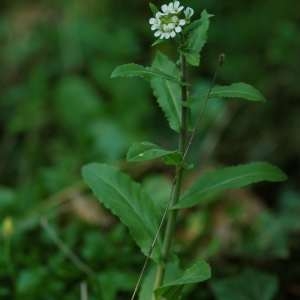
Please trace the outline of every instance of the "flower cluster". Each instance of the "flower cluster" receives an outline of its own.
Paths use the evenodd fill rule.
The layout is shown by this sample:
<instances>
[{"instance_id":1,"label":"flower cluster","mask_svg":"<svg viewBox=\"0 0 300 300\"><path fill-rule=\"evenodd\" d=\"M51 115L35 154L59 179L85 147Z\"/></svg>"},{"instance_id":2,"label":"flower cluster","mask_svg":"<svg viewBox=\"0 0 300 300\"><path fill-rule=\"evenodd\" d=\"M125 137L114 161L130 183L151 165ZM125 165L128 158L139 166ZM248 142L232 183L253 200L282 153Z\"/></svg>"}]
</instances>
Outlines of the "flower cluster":
<instances>
[{"instance_id":1,"label":"flower cluster","mask_svg":"<svg viewBox=\"0 0 300 300\"><path fill-rule=\"evenodd\" d=\"M189 7L184 8L179 1L174 1L170 3L162 5L161 10L157 12L153 18L150 18L149 22L151 26L151 31L155 31L154 36L161 39L168 39L173 38L182 31L182 27L189 23L191 18L194 14L194 10Z\"/></svg>"}]
</instances>

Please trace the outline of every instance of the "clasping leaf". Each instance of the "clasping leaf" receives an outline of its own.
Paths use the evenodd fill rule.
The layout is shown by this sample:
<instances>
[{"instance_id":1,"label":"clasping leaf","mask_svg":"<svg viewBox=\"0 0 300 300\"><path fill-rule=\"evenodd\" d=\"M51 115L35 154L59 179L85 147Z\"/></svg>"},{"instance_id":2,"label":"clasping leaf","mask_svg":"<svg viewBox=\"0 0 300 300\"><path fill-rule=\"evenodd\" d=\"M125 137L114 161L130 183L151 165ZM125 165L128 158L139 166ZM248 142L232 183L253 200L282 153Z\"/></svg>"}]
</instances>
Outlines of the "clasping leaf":
<instances>
[{"instance_id":1,"label":"clasping leaf","mask_svg":"<svg viewBox=\"0 0 300 300\"><path fill-rule=\"evenodd\" d=\"M268 163L262 162L257 162L248 164L231 167L227 167L219 170L209 172L200 177L183 195L176 206L172 207L175 209L179 209L191 207L200 204L206 204L205 200L219 192L230 189L240 188L255 183L264 181L273 182L285 181L288 177L278 168Z\"/></svg>"},{"instance_id":2,"label":"clasping leaf","mask_svg":"<svg viewBox=\"0 0 300 300\"><path fill-rule=\"evenodd\" d=\"M211 99L212 98L239 98L250 101L255 101L262 102L266 101L266 100L262 94L256 89L252 86L248 84L244 83L233 83L233 84L225 86L217 86L213 88L210 94Z\"/></svg>"},{"instance_id":3,"label":"clasping leaf","mask_svg":"<svg viewBox=\"0 0 300 300\"><path fill-rule=\"evenodd\" d=\"M111 78L124 77L140 77L149 80L153 78L153 77L157 77L162 78L166 80L180 84L181 84L180 80L170 74L170 75L165 73L154 67L145 67L137 64L131 63L130 64L126 64L116 67L114 71L113 72L112 71Z\"/></svg>"},{"instance_id":4,"label":"clasping leaf","mask_svg":"<svg viewBox=\"0 0 300 300\"><path fill-rule=\"evenodd\" d=\"M182 160L182 158L181 154L177 151L172 151L163 149L156 145L152 143L148 142L143 142L139 143L134 143L129 149L127 155L127 160L130 162L137 162L151 160L161 158L167 164L171 165L175 165L179 164Z\"/></svg>"},{"instance_id":5,"label":"clasping leaf","mask_svg":"<svg viewBox=\"0 0 300 300\"><path fill-rule=\"evenodd\" d=\"M206 10L204 10L201 15L201 18L193 22L186 28L185 33L187 35L187 39L185 44L183 47L182 51L186 58L188 63L193 66L199 66L200 62L200 53L202 49L206 43L207 38L207 34L209 27L210 23L210 19L213 15L208 14Z\"/></svg>"},{"instance_id":6,"label":"clasping leaf","mask_svg":"<svg viewBox=\"0 0 300 300\"><path fill-rule=\"evenodd\" d=\"M180 299L181 293L184 286L189 284L193 284L201 282L208 280L211 276L211 270L209 265L204 261L202 260L197 262L189 268L183 272L182 276L175 280L168 282L161 287L156 290L155 293L158 297L162 297L169 300L175 300Z\"/></svg>"},{"instance_id":7,"label":"clasping leaf","mask_svg":"<svg viewBox=\"0 0 300 300\"><path fill-rule=\"evenodd\" d=\"M156 77L151 80L151 86L156 97L159 105L165 114L169 122L170 126L174 131L179 132L181 125L181 87L178 83L167 80L161 77ZM152 65L152 69L153 68L171 76L174 76L180 82L180 73L175 63L162 53L158 52Z\"/></svg>"}]
</instances>

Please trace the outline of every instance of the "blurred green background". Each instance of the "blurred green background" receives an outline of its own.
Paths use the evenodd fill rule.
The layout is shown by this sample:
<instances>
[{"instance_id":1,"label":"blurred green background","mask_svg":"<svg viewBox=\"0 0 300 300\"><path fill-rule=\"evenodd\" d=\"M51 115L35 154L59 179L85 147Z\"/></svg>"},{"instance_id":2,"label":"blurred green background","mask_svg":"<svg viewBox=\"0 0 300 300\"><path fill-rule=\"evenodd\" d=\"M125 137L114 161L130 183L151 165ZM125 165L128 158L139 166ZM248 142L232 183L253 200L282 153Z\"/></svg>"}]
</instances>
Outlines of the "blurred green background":
<instances>
[{"instance_id":1,"label":"blurred green background","mask_svg":"<svg viewBox=\"0 0 300 300\"><path fill-rule=\"evenodd\" d=\"M128 299L144 257L132 241L126 229L95 200L81 181L80 167L90 161L109 162L121 166L152 193L164 199L168 196L171 171L159 163L144 164L138 166L125 164L124 156L128 147L134 141L150 140L171 148L176 144L176 137L169 129L147 83L138 79L110 80L110 73L117 65L132 62L150 64L156 49L150 46L154 39L148 25L150 14L147 1L71 0L10 1L2 0L0 6L0 144L0 299L80 299L80 284L87 283L90 299L107 300ZM300 85L300 0L266 0L194 1L182 1L194 8L198 14L205 8L215 15L211 26L209 40L202 57L201 68L191 70L192 81L199 87L210 82L220 53L226 53L226 61L217 81L224 84L239 81L248 82L261 90L268 100L264 105L235 102L214 102L210 104L199 135L193 148L191 159L199 163L187 179L187 183L204 170L225 165L265 160L280 166L288 175L290 180L281 184L261 184L255 187L222 195L203 210L188 211L181 217L175 247L187 264L194 257L204 257L213 265L213 280L188 290L186 299L247 300L300 299ZM173 58L176 52L171 42L158 47Z\"/></svg>"}]
</instances>

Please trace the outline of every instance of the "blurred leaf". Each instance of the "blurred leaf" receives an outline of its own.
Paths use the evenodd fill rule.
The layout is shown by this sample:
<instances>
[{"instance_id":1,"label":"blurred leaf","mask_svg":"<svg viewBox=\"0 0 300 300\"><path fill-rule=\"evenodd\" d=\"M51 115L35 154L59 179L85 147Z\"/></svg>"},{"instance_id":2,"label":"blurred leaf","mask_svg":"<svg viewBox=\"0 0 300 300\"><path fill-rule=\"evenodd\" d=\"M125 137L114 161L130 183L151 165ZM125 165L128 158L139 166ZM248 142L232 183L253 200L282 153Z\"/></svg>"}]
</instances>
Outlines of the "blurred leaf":
<instances>
[{"instance_id":1,"label":"blurred leaf","mask_svg":"<svg viewBox=\"0 0 300 300\"><path fill-rule=\"evenodd\" d=\"M95 155L103 157L106 162L115 161L119 159L123 159L123 156L127 149L129 144L129 138L127 134L124 130L118 123L112 120L102 119L101 120L93 122L88 129L88 134L92 140L92 146L90 149L90 151L95 153Z\"/></svg>"},{"instance_id":2,"label":"blurred leaf","mask_svg":"<svg viewBox=\"0 0 300 300\"><path fill-rule=\"evenodd\" d=\"M21 271L17 279L16 286L18 295L20 296L28 294L34 294L36 290L40 287L43 282L46 275L46 269L45 269L41 267L37 268L35 267L29 270L25 270Z\"/></svg>"},{"instance_id":3,"label":"blurred leaf","mask_svg":"<svg viewBox=\"0 0 300 300\"><path fill-rule=\"evenodd\" d=\"M15 195L14 191L6 187L2 186L0 186L0 207L1 209L5 209L13 204L15 199ZM1 212L0 215L2 215Z\"/></svg>"},{"instance_id":4,"label":"blurred leaf","mask_svg":"<svg viewBox=\"0 0 300 300\"><path fill-rule=\"evenodd\" d=\"M210 97L225 98L239 98L250 101L255 101L262 102L266 101L266 100L262 94L256 89L250 85L249 84L241 83L233 83L233 84L226 86L217 86L213 88L211 92Z\"/></svg>"},{"instance_id":5,"label":"blurred leaf","mask_svg":"<svg viewBox=\"0 0 300 300\"><path fill-rule=\"evenodd\" d=\"M278 168L268 163L261 162L257 162L244 165L240 165L232 167L228 167L218 170L209 172L200 177L183 195L178 204L173 208L178 209L191 207L198 204L205 204L205 199L210 196L215 194L215 193L230 189L240 188L253 183L264 181L274 182L283 181L287 179L286 175Z\"/></svg>"},{"instance_id":6,"label":"blurred leaf","mask_svg":"<svg viewBox=\"0 0 300 300\"><path fill-rule=\"evenodd\" d=\"M107 271L102 273L99 277L100 288L101 294L101 299L104 300L115 300L118 292L122 291L122 292L126 291L127 292L131 291L134 286L135 282L135 277L133 274L129 273L123 273L118 270L109 270Z\"/></svg>"},{"instance_id":7,"label":"blurred leaf","mask_svg":"<svg viewBox=\"0 0 300 300\"><path fill-rule=\"evenodd\" d=\"M255 259L261 259L268 260L276 258L286 259L289 255L288 233L289 233L286 227L286 223L284 221L281 217L276 215L269 212L262 212L255 218L254 222L247 227L243 229L241 236L238 243L233 250L233 252L240 256L247 257L255 257Z\"/></svg>"},{"instance_id":8,"label":"blurred leaf","mask_svg":"<svg viewBox=\"0 0 300 300\"><path fill-rule=\"evenodd\" d=\"M287 190L283 191L280 197L279 208L280 209L278 218L279 218L282 224L282 225L288 232L292 231L299 231L300 229L300 217L299 219L300 211L300 194L294 190Z\"/></svg>"},{"instance_id":9,"label":"blurred leaf","mask_svg":"<svg viewBox=\"0 0 300 300\"><path fill-rule=\"evenodd\" d=\"M179 84L171 82L167 80L159 78L155 78L151 80L151 86L155 95L160 106L164 112L169 122L171 128L177 132L179 132L181 125L181 89ZM153 63L152 67L159 70L180 80L180 73L175 63L171 61L168 57L163 54L158 52Z\"/></svg>"},{"instance_id":10,"label":"blurred leaf","mask_svg":"<svg viewBox=\"0 0 300 300\"><path fill-rule=\"evenodd\" d=\"M245 270L239 275L227 278L221 280L217 280L212 284L213 292L217 300L258 300L273 300L278 288L278 283L276 277L265 273L253 270Z\"/></svg>"},{"instance_id":11,"label":"blurred leaf","mask_svg":"<svg viewBox=\"0 0 300 300\"><path fill-rule=\"evenodd\" d=\"M83 167L82 171L83 177L88 186L92 189L97 198L101 202L116 215L120 218L120 219L129 229L132 236L139 246L145 255L147 255L158 227L159 217L156 212L153 202L143 190L139 184L131 180L130 177L114 168L103 164L92 163ZM158 259L160 252L160 243L158 242L154 250L154 257Z\"/></svg>"},{"instance_id":12,"label":"blurred leaf","mask_svg":"<svg viewBox=\"0 0 300 300\"><path fill-rule=\"evenodd\" d=\"M172 76L160 71L160 70L153 67L145 67L137 64L131 63L129 64L121 65L114 69L114 70L111 75L111 78L124 77L141 77L145 79L152 79L153 77L157 77L180 84L180 80Z\"/></svg>"},{"instance_id":13,"label":"blurred leaf","mask_svg":"<svg viewBox=\"0 0 300 300\"><path fill-rule=\"evenodd\" d=\"M66 77L62 79L57 88L55 96L55 108L61 123L68 128L72 129L75 134L87 125L91 119L97 117L101 111L101 104L100 99L96 91L89 82L82 78L73 76L75 77Z\"/></svg>"},{"instance_id":14,"label":"blurred leaf","mask_svg":"<svg viewBox=\"0 0 300 300\"><path fill-rule=\"evenodd\" d=\"M163 297L169 300L175 300L180 299L180 297L182 290L185 285L197 283L202 282L208 280L211 276L211 270L209 265L204 261L199 261L193 265L189 268L185 270L179 278L170 282L164 283L162 287L158 288L155 292L157 296Z\"/></svg>"},{"instance_id":15,"label":"blurred leaf","mask_svg":"<svg viewBox=\"0 0 300 300\"><path fill-rule=\"evenodd\" d=\"M143 142L139 143L134 143L129 149L127 155L127 161L132 162L137 162L151 160L160 158L164 160L167 164L174 165L176 165L180 163L182 159L181 154L177 151L172 151L163 149L156 145L152 143L148 142Z\"/></svg>"},{"instance_id":16,"label":"blurred leaf","mask_svg":"<svg viewBox=\"0 0 300 300\"><path fill-rule=\"evenodd\" d=\"M206 42L207 38L207 34L209 27L210 23L210 19L213 15L208 14L206 10L204 10L201 15L201 18L193 22L187 27L185 31L187 34L187 38L186 43L183 48L183 52L189 64L195 66L199 66L200 62L200 53Z\"/></svg>"}]
</instances>

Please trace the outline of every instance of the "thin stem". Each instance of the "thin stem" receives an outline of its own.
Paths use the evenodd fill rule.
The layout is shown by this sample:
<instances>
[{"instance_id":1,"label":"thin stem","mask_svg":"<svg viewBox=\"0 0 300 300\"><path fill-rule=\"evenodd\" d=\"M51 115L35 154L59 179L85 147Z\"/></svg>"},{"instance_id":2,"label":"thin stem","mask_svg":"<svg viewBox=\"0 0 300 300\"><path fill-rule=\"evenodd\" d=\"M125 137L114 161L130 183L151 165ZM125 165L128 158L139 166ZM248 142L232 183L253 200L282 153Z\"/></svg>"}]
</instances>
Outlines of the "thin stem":
<instances>
[{"instance_id":1,"label":"thin stem","mask_svg":"<svg viewBox=\"0 0 300 300\"><path fill-rule=\"evenodd\" d=\"M174 235L176 224L177 214L177 210L169 210L167 220L162 250L162 262L158 265L155 280L154 286L154 290L162 285L164 279L166 262L169 256L170 251ZM188 85L182 85L182 98L181 121L181 128L179 138L178 150L183 156L184 154L187 140L188 126L188 113L189 111L187 105L183 105L188 102ZM183 168L184 162L176 167L176 180L174 193L172 198L170 207L174 206L178 202L180 195L181 190L184 167ZM185 57L182 53L180 54L182 82L187 82L187 65ZM155 296L153 295L153 296L155 300Z\"/></svg>"},{"instance_id":2,"label":"thin stem","mask_svg":"<svg viewBox=\"0 0 300 300\"><path fill-rule=\"evenodd\" d=\"M183 160L185 159L189 151L197 131L199 128L200 123L204 114L206 110L209 98L214 87L215 86L220 67L223 65L225 57L224 54L220 54L217 67L216 67L212 80L210 87L208 90L208 91L204 100L204 103L197 119L194 127L183 152Z\"/></svg>"},{"instance_id":3,"label":"thin stem","mask_svg":"<svg viewBox=\"0 0 300 300\"><path fill-rule=\"evenodd\" d=\"M143 277L146 270L155 247L160 234L160 232L162 228L166 218L168 212L171 207L172 199L174 191L176 179L175 177L172 184L171 194L170 195L170 199L167 206L164 211L162 218L152 243L141 270L133 293L130 300L134 300L138 290L142 282Z\"/></svg>"},{"instance_id":4,"label":"thin stem","mask_svg":"<svg viewBox=\"0 0 300 300\"><path fill-rule=\"evenodd\" d=\"M52 240L56 245L73 263L79 270L85 273L89 276L91 276L95 275L95 272L78 257L58 236L54 230L49 226L48 221L46 218L41 218L40 223L42 227L47 233Z\"/></svg>"},{"instance_id":5,"label":"thin stem","mask_svg":"<svg viewBox=\"0 0 300 300\"><path fill-rule=\"evenodd\" d=\"M84 281L85 282L81 282L80 287L80 292L81 298L79 299L84 300L88 300L89 296L88 298L88 287L86 282Z\"/></svg>"}]
</instances>

